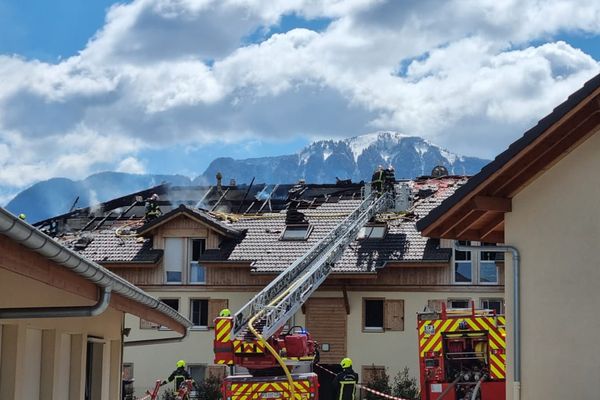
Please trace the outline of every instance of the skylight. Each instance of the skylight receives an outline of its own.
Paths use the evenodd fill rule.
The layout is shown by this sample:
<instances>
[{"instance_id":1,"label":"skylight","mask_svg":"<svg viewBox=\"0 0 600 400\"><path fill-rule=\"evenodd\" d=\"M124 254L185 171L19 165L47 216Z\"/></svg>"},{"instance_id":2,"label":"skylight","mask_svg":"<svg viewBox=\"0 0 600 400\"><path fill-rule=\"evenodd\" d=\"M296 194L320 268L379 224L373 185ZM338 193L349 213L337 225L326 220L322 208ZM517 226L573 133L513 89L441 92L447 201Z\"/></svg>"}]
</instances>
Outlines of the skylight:
<instances>
[{"instance_id":1,"label":"skylight","mask_svg":"<svg viewBox=\"0 0 600 400\"><path fill-rule=\"evenodd\" d=\"M306 240L309 235L311 230L311 226L307 224L305 225L287 225L284 231L280 238L282 240Z\"/></svg>"},{"instance_id":2,"label":"skylight","mask_svg":"<svg viewBox=\"0 0 600 400\"><path fill-rule=\"evenodd\" d=\"M358 235L358 239L384 239L387 229L387 225L368 225L370 226L365 226L361 228Z\"/></svg>"}]
</instances>

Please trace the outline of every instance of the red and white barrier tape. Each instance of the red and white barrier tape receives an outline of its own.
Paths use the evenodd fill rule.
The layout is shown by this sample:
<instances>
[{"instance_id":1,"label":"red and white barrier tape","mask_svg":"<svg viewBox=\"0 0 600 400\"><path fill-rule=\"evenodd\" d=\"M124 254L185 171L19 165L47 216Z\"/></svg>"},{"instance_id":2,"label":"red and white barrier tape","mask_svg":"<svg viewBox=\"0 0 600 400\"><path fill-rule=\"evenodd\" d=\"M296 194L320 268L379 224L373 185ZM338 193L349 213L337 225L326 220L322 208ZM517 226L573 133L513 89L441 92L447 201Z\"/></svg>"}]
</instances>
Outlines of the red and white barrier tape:
<instances>
[{"instance_id":1,"label":"red and white barrier tape","mask_svg":"<svg viewBox=\"0 0 600 400\"><path fill-rule=\"evenodd\" d=\"M411 399L396 397L375 390L363 385L361 385L357 383L356 386L372 393L381 397L393 400L411 400ZM333 375L336 376L337 374L330 370L318 364L315 364L316 366Z\"/></svg>"}]
</instances>

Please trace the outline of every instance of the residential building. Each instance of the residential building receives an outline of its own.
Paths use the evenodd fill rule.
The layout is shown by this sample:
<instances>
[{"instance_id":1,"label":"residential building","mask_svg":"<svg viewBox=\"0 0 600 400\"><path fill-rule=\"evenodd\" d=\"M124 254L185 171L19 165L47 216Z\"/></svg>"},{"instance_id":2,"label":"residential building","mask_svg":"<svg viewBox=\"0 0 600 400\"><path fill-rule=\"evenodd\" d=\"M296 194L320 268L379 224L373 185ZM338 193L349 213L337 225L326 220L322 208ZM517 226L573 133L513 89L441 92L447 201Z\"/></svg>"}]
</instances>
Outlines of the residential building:
<instances>
[{"instance_id":1,"label":"residential building","mask_svg":"<svg viewBox=\"0 0 600 400\"><path fill-rule=\"evenodd\" d=\"M513 247L506 262L507 330L507 394L509 399L590 399L599 397L597 388L600 354L600 348L590 335L600 328L596 313L600 303L600 271L596 247L600 239L600 187L597 174L600 167L600 74L592 79L512 144L417 225L425 236L459 240L504 243Z\"/></svg>"},{"instance_id":2,"label":"residential building","mask_svg":"<svg viewBox=\"0 0 600 400\"><path fill-rule=\"evenodd\" d=\"M209 374L223 374L223 370L213 364L213 320L222 308L239 309L255 294L296 259L304 254L360 204L369 186L340 182L329 186L312 184L192 187L161 186L105 203L91 209L83 209L39 223L39 228L61 237L62 242L148 291L191 319L194 325L184 342L155 345L151 350L143 346L126 347L124 360L134 371L137 393L141 395L155 379L168 375L178 359L186 359L193 375L200 381ZM320 344L321 362L334 368L344 356L350 356L363 380L368 380L373 370L386 367L391 376L407 365L412 376L418 376L418 338L416 328L416 313L427 307L438 308L443 301L456 307L467 307L472 300L478 305L503 310L503 261L487 254L454 252L450 241L422 238L414 227L416 222L467 181L463 176L444 176L439 178L425 177L396 183L399 209L381 214L368 223L336 262L332 273L289 323L307 328ZM149 340L174 336L165 327L132 317L126 320L126 327L133 329L128 341ZM140 200L153 193L158 194L163 215L151 221L143 221L144 205Z\"/></svg>"},{"instance_id":3,"label":"residential building","mask_svg":"<svg viewBox=\"0 0 600 400\"><path fill-rule=\"evenodd\" d=\"M125 315L133 315L167 327L180 335L184 334L190 324L188 320L133 285L95 263L66 248L25 222L0 208L0 398L4 400L41 399L97 400L120 399L122 383L122 355Z\"/></svg>"}]
</instances>

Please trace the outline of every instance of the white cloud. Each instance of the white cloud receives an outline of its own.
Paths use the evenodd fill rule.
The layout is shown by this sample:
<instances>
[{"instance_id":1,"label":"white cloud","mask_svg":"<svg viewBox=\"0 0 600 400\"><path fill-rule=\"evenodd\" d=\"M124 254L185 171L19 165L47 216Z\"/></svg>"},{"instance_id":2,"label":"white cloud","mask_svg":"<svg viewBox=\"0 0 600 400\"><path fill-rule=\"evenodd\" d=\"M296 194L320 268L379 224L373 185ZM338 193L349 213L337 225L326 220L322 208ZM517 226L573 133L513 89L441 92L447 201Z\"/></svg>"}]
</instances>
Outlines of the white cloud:
<instances>
[{"instance_id":1,"label":"white cloud","mask_svg":"<svg viewBox=\"0 0 600 400\"><path fill-rule=\"evenodd\" d=\"M145 174L145 167L141 161L134 157L128 157L120 162L116 170L118 172L130 173L139 174Z\"/></svg>"},{"instance_id":2,"label":"white cloud","mask_svg":"<svg viewBox=\"0 0 600 400\"><path fill-rule=\"evenodd\" d=\"M0 186L16 188L57 175L78 179L102 168L144 172L143 149L174 145L191 146L291 136L349 136L377 129L394 129L423 136L456 152L491 157L600 70L598 61L565 43L551 40L558 32L600 33L600 5L595 1L581 0L575 8L567 1L439 1L401 2L390 0L280 0L136 0L110 8L104 26L79 54L54 64L0 55ZM244 44L248 36L258 30L269 33L291 12L307 18L331 18L329 26L322 33L300 28L272 35L260 43Z\"/></svg>"}]
</instances>

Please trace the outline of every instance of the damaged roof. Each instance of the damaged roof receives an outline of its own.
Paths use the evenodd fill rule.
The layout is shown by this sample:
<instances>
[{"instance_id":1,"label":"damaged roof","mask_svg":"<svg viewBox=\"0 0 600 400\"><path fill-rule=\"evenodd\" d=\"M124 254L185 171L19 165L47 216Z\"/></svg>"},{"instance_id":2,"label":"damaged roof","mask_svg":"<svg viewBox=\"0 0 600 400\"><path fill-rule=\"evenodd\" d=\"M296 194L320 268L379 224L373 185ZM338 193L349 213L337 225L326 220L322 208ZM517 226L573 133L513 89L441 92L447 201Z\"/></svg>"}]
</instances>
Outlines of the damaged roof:
<instances>
[{"instance_id":1,"label":"damaged roof","mask_svg":"<svg viewBox=\"0 0 600 400\"><path fill-rule=\"evenodd\" d=\"M59 223L51 220L44 221L45 229L56 226L55 234L61 241L87 258L103 264L157 264L164 252L152 247L151 231L182 214L209 226L223 236L219 249L207 249L199 261L210 262L249 263L254 273L272 273L281 271L306 252L345 218L360 204L362 185L265 185L243 199L249 187L215 189L207 188L170 188L161 197L161 209L166 213L157 219L143 223L143 204L135 201L128 207L124 207L133 197L127 197L115 204L120 211L109 210L105 203L95 209L103 209L103 214L73 215ZM425 177L403 183L409 185L413 206L404 213L392 213L378 216L388 226L384 239L357 239L348 246L334 267L334 273L358 273L371 272L390 263L448 263L451 255L450 249L439 249L439 240L422 237L415 228L415 222L426 215L468 180L465 176L451 176L438 178ZM287 211L290 203L310 226L307 240L280 240L286 226ZM189 205L196 204L221 210L215 213ZM238 209L261 211L235 214ZM279 188L286 188L286 196L279 192ZM218 217L229 216L224 221ZM230 202L230 195L237 201Z\"/></svg>"}]
</instances>

